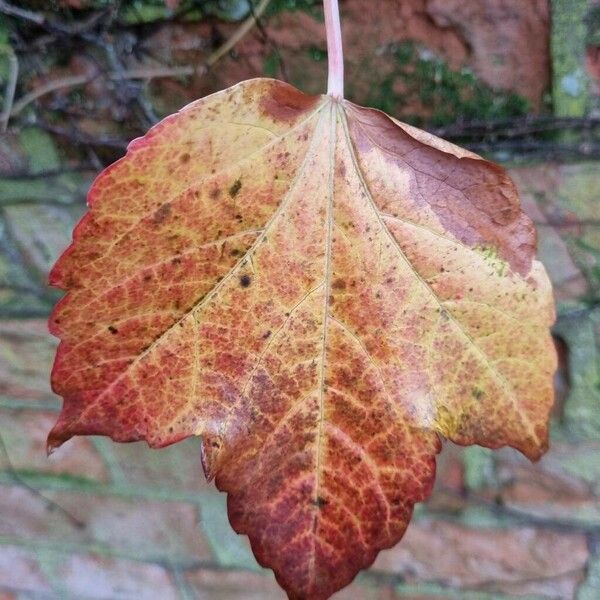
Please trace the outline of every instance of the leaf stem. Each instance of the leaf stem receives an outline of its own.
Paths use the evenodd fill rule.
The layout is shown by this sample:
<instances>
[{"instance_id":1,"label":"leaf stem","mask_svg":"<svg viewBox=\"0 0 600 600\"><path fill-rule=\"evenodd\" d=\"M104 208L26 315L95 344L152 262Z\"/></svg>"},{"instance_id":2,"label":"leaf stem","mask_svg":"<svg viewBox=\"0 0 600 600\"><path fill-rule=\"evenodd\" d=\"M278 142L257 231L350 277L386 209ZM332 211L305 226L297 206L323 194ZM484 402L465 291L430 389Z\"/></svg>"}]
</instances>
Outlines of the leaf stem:
<instances>
[{"instance_id":1,"label":"leaf stem","mask_svg":"<svg viewBox=\"0 0 600 600\"><path fill-rule=\"evenodd\" d=\"M327 94L338 99L342 99L344 95L344 63L338 0L324 0L324 8L328 54L328 85Z\"/></svg>"}]
</instances>

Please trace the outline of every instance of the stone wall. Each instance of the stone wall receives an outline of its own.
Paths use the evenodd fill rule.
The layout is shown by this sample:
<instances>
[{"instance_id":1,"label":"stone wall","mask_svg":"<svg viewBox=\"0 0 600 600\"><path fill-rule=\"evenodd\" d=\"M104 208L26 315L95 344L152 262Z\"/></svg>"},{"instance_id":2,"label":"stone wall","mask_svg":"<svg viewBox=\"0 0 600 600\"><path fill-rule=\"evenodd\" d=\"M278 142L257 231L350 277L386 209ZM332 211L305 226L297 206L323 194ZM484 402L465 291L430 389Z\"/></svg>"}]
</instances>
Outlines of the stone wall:
<instances>
[{"instance_id":1,"label":"stone wall","mask_svg":"<svg viewBox=\"0 0 600 600\"><path fill-rule=\"evenodd\" d=\"M57 295L45 286L47 270L70 239L71 229L80 216L90 175L65 171L49 177L0 178L0 600L104 599L109 600L284 600L271 574L257 567L245 537L235 535L227 523L225 497L203 481L198 441L193 439L156 452L141 444L117 445L104 438L75 438L47 459L44 439L61 405L47 385L56 342L47 332L45 315ZM429 501L420 506L402 543L381 554L373 566L335 598L339 600L509 600L595 600L600 597L600 184L598 162L507 165L521 192L524 207L538 227L540 255L554 283L559 315L555 332L561 363L556 378L557 401L553 417L550 452L537 464L531 464L514 451L456 447L448 444L440 458L437 485ZM426 74L463 74L461 81L525 98L533 109L574 116L594 112L600 40L592 28L598 1L547 0L347 0L343 2L350 91L358 101L389 101L397 113L432 117L436 111L417 95L408 98L407 84L396 80L409 59ZM309 91L321 89L324 70L322 25L308 12L282 11L268 18L268 32L289 65L288 77ZM175 103L269 69L277 76L279 67L270 60L273 48L258 35L250 35L219 70L190 82L163 82L163 92ZM72 159L52 136L37 129L22 129L0 138L0 167L4 173L58 171ZM190 30L197 36L210 25L194 23L156 31L148 38L151 45L174 48L172 60L186 61ZM371 96L374 76L380 84L391 76L385 96Z\"/></svg>"}]
</instances>

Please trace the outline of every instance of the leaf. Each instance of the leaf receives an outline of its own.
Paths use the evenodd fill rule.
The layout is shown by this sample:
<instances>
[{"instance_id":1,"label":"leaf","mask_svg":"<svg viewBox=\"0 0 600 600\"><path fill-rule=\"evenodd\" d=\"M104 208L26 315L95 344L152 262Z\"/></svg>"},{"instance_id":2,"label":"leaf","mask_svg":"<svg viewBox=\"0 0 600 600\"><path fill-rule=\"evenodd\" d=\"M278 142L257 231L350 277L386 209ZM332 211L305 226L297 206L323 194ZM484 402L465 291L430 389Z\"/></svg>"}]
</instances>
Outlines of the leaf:
<instances>
[{"instance_id":1,"label":"leaf","mask_svg":"<svg viewBox=\"0 0 600 600\"><path fill-rule=\"evenodd\" d=\"M64 408L48 439L50 450L76 434L102 434L121 442L144 439L157 448L193 435L201 435L204 471L228 497L229 517L235 531L248 535L259 563L272 569L291 598L326 599L371 563L380 549L395 545L406 529L414 504L430 494L441 436L460 444L479 444L493 448L508 444L535 460L545 451L555 357L548 328L555 319L550 285L542 265L534 260L535 235L532 223L521 211L515 188L501 167L376 111L325 96L308 96L276 80L255 79L193 103L131 143L126 157L102 172L89 192L90 210L74 232L74 242L51 271L51 283L69 291L51 318L51 330L62 339L52 375L54 390L64 397Z\"/></svg>"}]
</instances>

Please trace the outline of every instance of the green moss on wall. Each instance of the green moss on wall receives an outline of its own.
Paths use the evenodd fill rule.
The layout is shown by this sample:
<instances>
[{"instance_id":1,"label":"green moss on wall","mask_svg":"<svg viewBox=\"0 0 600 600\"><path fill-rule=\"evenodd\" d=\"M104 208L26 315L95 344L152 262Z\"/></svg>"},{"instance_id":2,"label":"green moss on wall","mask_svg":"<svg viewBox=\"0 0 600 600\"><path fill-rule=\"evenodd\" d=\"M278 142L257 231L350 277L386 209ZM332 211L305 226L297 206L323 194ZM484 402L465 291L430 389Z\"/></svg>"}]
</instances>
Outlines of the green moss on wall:
<instances>
[{"instance_id":1,"label":"green moss on wall","mask_svg":"<svg viewBox=\"0 0 600 600\"><path fill-rule=\"evenodd\" d=\"M552 0L552 25L551 48L553 75L553 96L554 112L559 116L567 116L576 117L585 115L588 105L589 98L588 89L588 80L584 61L588 31L586 20L588 9L588 0Z\"/></svg>"},{"instance_id":2,"label":"green moss on wall","mask_svg":"<svg viewBox=\"0 0 600 600\"><path fill-rule=\"evenodd\" d=\"M404 42L391 49L394 66L392 72L381 81L374 82L373 91L368 104L391 114L401 114L402 118L419 125L426 123L432 126L440 126L460 120L495 119L525 115L528 110L528 103L526 99L516 94L494 90L482 82L468 69L452 70L444 60L425 48L412 42ZM421 114L430 114L422 118Z\"/></svg>"}]
</instances>

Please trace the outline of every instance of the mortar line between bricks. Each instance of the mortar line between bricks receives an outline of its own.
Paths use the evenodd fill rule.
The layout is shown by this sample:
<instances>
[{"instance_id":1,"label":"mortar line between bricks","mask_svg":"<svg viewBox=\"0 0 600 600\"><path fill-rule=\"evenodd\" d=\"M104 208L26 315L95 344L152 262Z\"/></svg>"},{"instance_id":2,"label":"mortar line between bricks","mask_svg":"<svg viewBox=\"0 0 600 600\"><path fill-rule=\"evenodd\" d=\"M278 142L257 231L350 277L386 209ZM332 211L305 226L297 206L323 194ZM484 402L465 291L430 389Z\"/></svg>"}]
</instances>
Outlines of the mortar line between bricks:
<instances>
[{"instance_id":1,"label":"mortar line between bricks","mask_svg":"<svg viewBox=\"0 0 600 600\"><path fill-rule=\"evenodd\" d=\"M6 409L21 410L19 409L52 412L60 413L61 405L60 400L52 401L30 401L8 396L0 396L0 409Z\"/></svg>"},{"instance_id":2,"label":"mortar line between bricks","mask_svg":"<svg viewBox=\"0 0 600 600\"><path fill-rule=\"evenodd\" d=\"M106 496L113 496L130 499L140 499L167 502L184 502L192 505L202 510L204 499L209 495L217 492L213 489L209 489L191 492L148 487L98 483L91 481L81 481L65 480L59 476L16 471L12 473L0 470L0 486L15 486L15 474L28 485L41 492L68 492ZM503 515L507 520L506 526L501 525L496 529L505 529L510 526L515 525L541 528L572 533L593 534L600 533L600 525L567 522L555 519L550 521L513 509L503 509ZM498 518L498 508L486 504L471 498L471 503L486 511L491 517ZM443 517L450 522L458 521L451 514L444 514ZM434 511L433 515L441 516Z\"/></svg>"},{"instance_id":3,"label":"mortar line between bricks","mask_svg":"<svg viewBox=\"0 0 600 600\"><path fill-rule=\"evenodd\" d=\"M63 541L49 541L25 539L17 536L0 535L0 546L9 546L22 548L36 552L50 552L65 555L92 555L131 561L135 563L157 565L171 573L175 565L181 570L204 569L214 569L218 566L215 562L203 560L188 560L171 557L167 560L164 556L150 556L140 557L139 552L129 552L96 543L82 543Z\"/></svg>"},{"instance_id":4,"label":"mortar line between bricks","mask_svg":"<svg viewBox=\"0 0 600 600\"><path fill-rule=\"evenodd\" d=\"M96 436L92 436L92 443L103 461L108 470L112 483L119 486L127 484L127 478L116 457L112 446L113 442L102 437Z\"/></svg>"},{"instance_id":5,"label":"mortar line between bricks","mask_svg":"<svg viewBox=\"0 0 600 600\"><path fill-rule=\"evenodd\" d=\"M175 490L171 488L150 487L139 485L134 487L112 483L97 483L91 480L75 481L71 479L64 479L59 475L40 474L15 470L14 472L0 471L0 486L12 486L19 485L15 480L15 476L24 483L40 492L69 492L81 494L104 496L112 496L129 499L152 500L162 502L185 502L202 510L205 498L214 493L215 489L210 489L193 492ZM497 529L505 529L509 526L535 527L571 533L600 534L600 524L575 523L557 519L548 520L513 508L503 507L502 515L508 522ZM472 498L468 504L484 510L497 520L499 508ZM458 520L450 513L440 513L434 510L431 514L441 516L452 523Z\"/></svg>"},{"instance_id":6,"label":"mortar line between bricks","mask_svg":"<svg viewBox=\"0 0 600 600\"><path fill-rule=\"evenodd\" d=\"M17 470L15 472L23 482L39 491L69 492L107 496L116 496L126 498L135 498L167 502L185 502L201 508L203 500L211 491L207 490L194 492L181 491L163 488L150 488L142 486L135 486L97 483L92 481L83 481L63 480L60 475L34 474ZM0 471L0 486L15 486L14 474L4 471Z\"/></svg>"}]
</instances>

